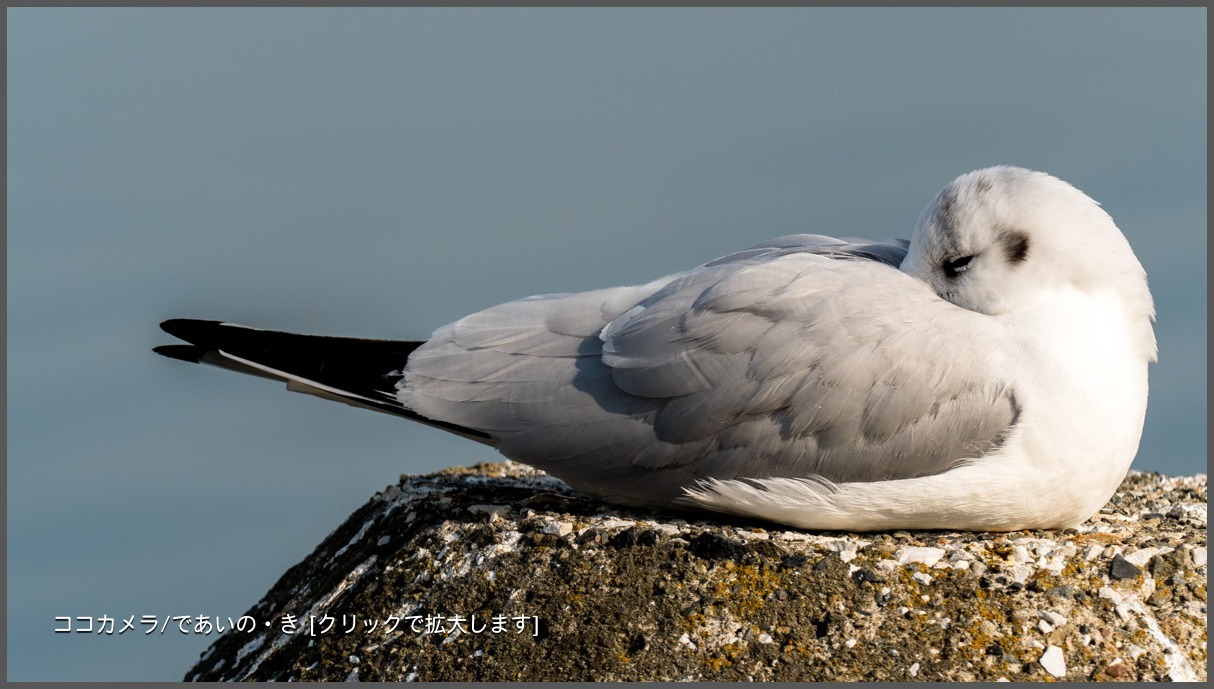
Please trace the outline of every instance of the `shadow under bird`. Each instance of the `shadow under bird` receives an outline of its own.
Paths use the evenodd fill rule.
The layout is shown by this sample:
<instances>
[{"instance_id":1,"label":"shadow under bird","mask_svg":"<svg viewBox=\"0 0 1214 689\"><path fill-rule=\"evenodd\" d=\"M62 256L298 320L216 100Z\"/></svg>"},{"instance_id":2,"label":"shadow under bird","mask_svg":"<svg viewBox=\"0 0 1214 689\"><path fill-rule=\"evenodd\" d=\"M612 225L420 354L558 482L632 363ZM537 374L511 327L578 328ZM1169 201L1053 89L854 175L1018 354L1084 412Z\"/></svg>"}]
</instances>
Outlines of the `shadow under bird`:
<instances>
[{"instance_id":1,"label":"shadow under bird","mask_svg":"<svg viewBox=\"0 0 1214 689\"><path fill-rule=\"evenodd\" d=\"M286 388L419 421L494 447L508 458L540 468L590 496L618 504L718 511L809 529L867 530L922 529L1006 530L1073 527L1096 513L1118 487L1136 454L1146 412L1149 363L1155 361L1154 310L1144 271L1120 230L1095 201L1065 182L1041 172L1002 166L973 171L952 181L927 205L908 240L884 243L806 235L786 236L642 285L530 297L493 307L439 328L427 341L389 341L290 334L213 321L178 319L163 322L163 330L189 343L156 347L159 354L286 382Z\"/></svg>"}]
</instances>

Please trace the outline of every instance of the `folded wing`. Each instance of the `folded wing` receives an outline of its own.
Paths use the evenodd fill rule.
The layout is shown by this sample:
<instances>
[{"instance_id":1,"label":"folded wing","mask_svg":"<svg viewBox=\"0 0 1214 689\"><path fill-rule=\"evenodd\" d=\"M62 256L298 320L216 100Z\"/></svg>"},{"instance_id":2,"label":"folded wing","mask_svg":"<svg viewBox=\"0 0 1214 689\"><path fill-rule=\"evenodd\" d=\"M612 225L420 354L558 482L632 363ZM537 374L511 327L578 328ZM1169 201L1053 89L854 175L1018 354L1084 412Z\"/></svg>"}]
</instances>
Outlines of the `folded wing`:
<instances>
[{"instance_id":1,"label":"folded wing","mask_svg":"<svg viewBox=\"0 0 1214 689\"><path fill-rule=\"evenodd\" d=\"M1014 394L971 343L990 341L985 317L946 303L921 283L896 270L906 244L874 244L800 235L783 238L646 285L518 300L480 312L444 328L411 355L398 394L403 404L423 415L485 432L505 455L543 468L588 492L637 503L665 500L701 478L818 477L834 482L889 480L937 474L1000 445L1019 414Z\"/></svg>"}]
</instances>

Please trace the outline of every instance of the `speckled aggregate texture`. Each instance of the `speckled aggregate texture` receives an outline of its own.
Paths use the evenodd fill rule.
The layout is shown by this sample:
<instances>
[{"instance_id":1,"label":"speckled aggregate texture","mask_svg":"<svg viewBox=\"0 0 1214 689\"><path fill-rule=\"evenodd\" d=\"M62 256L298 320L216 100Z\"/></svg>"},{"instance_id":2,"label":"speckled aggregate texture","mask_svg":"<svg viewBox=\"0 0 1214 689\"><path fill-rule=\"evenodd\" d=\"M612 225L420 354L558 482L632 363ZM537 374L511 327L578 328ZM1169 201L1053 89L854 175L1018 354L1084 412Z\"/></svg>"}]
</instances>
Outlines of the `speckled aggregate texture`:
<instances>
[{"instance_id":1,"label":"speckled aggregate texture","mask_svg":"<svg viewBox=\"0 0 1214 689\"><path fill-rule=\"evenodd\" d=\"M186 675L187 680L369 681L568 680L989 680L1206 680L1206 476L1178 477L1132 472L1103 511L1077 529L990 534L960 532L806 533L754 522L629 510L584 499L559 482L523 465L503 462L403 478L361 507L305 560L291 569L247 615L253 630L231 630L217 640Z\"/></svg>"}]
</instances>

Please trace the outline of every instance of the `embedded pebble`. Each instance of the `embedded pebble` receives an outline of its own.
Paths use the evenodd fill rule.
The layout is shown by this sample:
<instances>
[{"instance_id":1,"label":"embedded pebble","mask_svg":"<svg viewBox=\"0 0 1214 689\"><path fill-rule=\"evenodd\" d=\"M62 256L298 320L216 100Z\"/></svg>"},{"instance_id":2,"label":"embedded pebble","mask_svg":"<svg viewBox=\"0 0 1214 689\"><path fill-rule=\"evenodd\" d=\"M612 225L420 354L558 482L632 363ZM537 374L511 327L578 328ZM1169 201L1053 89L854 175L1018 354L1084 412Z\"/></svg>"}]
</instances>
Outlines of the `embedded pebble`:
<instances>
[{"instance_id":1,"label":"embedded pebble","mask_svg":"<svg viewBox=\"0 0 1214 689\"><path fill-rule=\"evenodd\" d=\"M931 547L907 546L900 547L895 555L898 564L919 563L923 563L929 568L936 564L945 554L945 550L941 548Z\"/></svg>"},{"instance_id":2,"label":"embedded pebble","mask_svg":"<svg viewBox=\"0 0 1214 689\"><path fill-rule=\"evenodd\" d=\"M648 525L653 529L660 532L668 536L674 536L680 534L682 530L679 525L665 523L655 522Z\"/></svg>"},{"instance_id":3,"label":"embedded pebble","mask_svg":"<svg viewBox=\"0 0 1214 689\"><path fill-rule=\"evenodd\" d=\"M1114 606L1114 611L1119 618L1123 621L1128 621L1131 617L1130 613L1131 607L1128 603L1123 602Z\"/></svg>"},{"instance_id":4,"label":"embedded pebble","mask_svg":"<svg viewBox=\"0 0 1214 689\"><path fill-rule=\"evenodd\" d=\"M1123 555L1124 559L1134 565L1140 567L1145 566L1154 556L1160 552L1160 548L1149 547L1140 549L1128 554Z\"/></svg>"},{"instance_id":5,"label":"embedded pebble","mask_svg":"<svg viewBox=\"0 0 1214 689\"><path fill-rule=\"evenodd\" d=\"M1190 554L1192 563L1195 568L1203 568L1207 566L1207 548L1205 545L1200 547L1195 547L1192 549Z\"/></svg>"},{"instance_id":6,"label":"embedded pebble","mask_svg":"<svg viewBox=\"0 0 1214 689\"><path fill-rule=\"evenodd\" d=\"M1063 678L1066 674L1066 665L1062 650L1059 646L1050 645L1045 650L1038 662L1049 674L1057 678Z\"/></svg>"},{"instance_id":7,"label":"embedded pebble","mask_svg":"<svg viewBox=\"0 0 1214 689\"><path fill-rule=\"evenodd\" d=\"M1012 580L1022 585L1035 571L1033 566L1026 564L1019 564L1012 567L1010 572Z\"/></svg>"},{"instance_id":8,"label":"embedded pebble","mask_svg":"<svg viewBox=\"0 0 1214 689\"><path fill-rule=\"evenodd\" d=\"M573 525L567 522L548 522L542 528L542 533L562 537L569 535L573 530Z\"/></svg>"},{"instance_id":9,"label":"embedded pebble","mask_svg":"<svg viewBox=\"0 0 1214 689\"><path fill-rule=\"evenodd\" d=\"M856 558L859 549L867 545L868 541L860 541L852 539L838 539L825 544L827 549L837 553L843 562L847 563Z\"/></svg>"},{"instance_id":10,"label":"embedded pebble","mask_svg":"<svg viewBox=\"0 0 1214 689\"><path fill-rule=\"evenodd\" d=\"M597 526L601 529L611 529L632 527L636 525L635 521L616 518L603 519Z\"/></svg>"},{"instance_id":11,"label":"embedded pebble","mask_svg":"<svg viewBox=\"0 0 1214 689\"><path fill-rule=\"evenodd\" d=\"M1067 622L1067 618L1055 612L1046 610L1039 611L1039 616L1050 624L1055 627L1059 627Z\"/></svg>"},{"instance_id":12,"label":"embedded pebble","mask_svg":"<svg viewBox=\"0 0 1214 689\"><path fill-rule=\"evenodd\" d=\"M1129 672L1130 668L1119 658L1114 658L1106 668L1105 667L1104 673L1110 677L1115 679L1123 676Z\"/></svg>"}]
</instances>

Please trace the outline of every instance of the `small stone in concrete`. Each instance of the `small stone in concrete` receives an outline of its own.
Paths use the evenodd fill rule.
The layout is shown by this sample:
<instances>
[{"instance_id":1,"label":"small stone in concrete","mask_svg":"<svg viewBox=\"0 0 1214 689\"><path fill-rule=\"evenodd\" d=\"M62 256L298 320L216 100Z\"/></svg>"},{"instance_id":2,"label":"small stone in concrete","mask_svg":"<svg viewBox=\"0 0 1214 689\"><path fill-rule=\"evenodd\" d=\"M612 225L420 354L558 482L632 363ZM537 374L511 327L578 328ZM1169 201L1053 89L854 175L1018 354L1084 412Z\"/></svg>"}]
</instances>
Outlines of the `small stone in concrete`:
<instances>
[{"instance_id":1,"label":"small stone in concrete","mask_svg":"<svg viewBox=\"0 0 1214 689\"><path fill-rule=\"evenodd\" d=\"M567 522L549 522L543 526L542 531L544 534L555 535L559 537L563 537L570 534L573 529L573 525Z\"/></svg>"},{"instance_id":2,"label":"small stone in concrete","mask_svg":"<svg viewBox=\"0 0 1214 689\"><path fill-rule=\"evenodd\" d=\"M1063 678L1066 674L1066 666L1064 656L1061 648L1053 645L1049 645L1038 661L1042 667L1051 675L1057 678Z\"/></svg>"},{"instance_id":3,"label":"small stone in concrete","mask_svg":"<svg viewBox=\"0 0 1214 689\"><path fill-rule=\"evenodd\" d=\"M1114 679L1119 678L1127 674L1130 670L1129 666L1124 663L1120 658L1114 658L1112 662L1104 669L1104 674Z\"/></svg>"},{"instance_id":4,"label":"small stone in concrete","mask_svg":"<svg viewBox=\"0 0 1214 689\"><path fill-rule=\"evenodd\" d=\"M1061 626L1067 622L1067 618L1056 612L1045 610L1039 612L1040 617L1056 628Z\"/></svg>"},{"instance_id":5,"label":"small stone in concrete","mask_svg":"<svg viewBox=\"0 0 1214 689\"><path fill-rule=\"evenodd\" d=\"M1131 579L1142 575L1142 570L1118 553L1113 558L1110 566L1109 573L1110 578L1117 580Z\"/></svg>"},{"instance_id":6,"label":"small stone in concrete","mask_svg":"<svg viewBox=\"0 0 1214 689\"><path fill-rule=\"evenodd\" d=\"M1146 565L1154 556L1160 552L1160 548L1150 547L1138 549L1131 553L1124 555L1126 561L1140 568Z\"/></svg>"},{"instance_id":7,"label":"small stone in concrete","mask_svg":"<svg viewBox=\"0 0 1214 689\"><path fill-rule=\"evenodd\" d=\"M1114 610L1117 616L1123 621L1128 621L1131 617L1130 613L1131 607L1128 603L1124 602L1115 605Z\"/></svg>"},{"instance_id":8,"label":"small stone in concrete","mask_svg":"<svg viewBox=\"0 0 1214 689\"><path fill-rule=\"evenodd\" d=\"M898 550L895 556L898 564L919 563L923 563L929 568L933 566L944 556L946 551L943 548L911 546L904 546Z\"/></svg>"},{"instance_id":9,"label":"small stone in concrete","mask_svg":"<svg viewBox=\"0 0 1214 689\"><path fill-rule=\"evenodd\" d=\"M1207 566L1207 546L1194 547L1191 552L1191 558L1194 568L1202 568Z\"/></svg>"}]
</instances>

